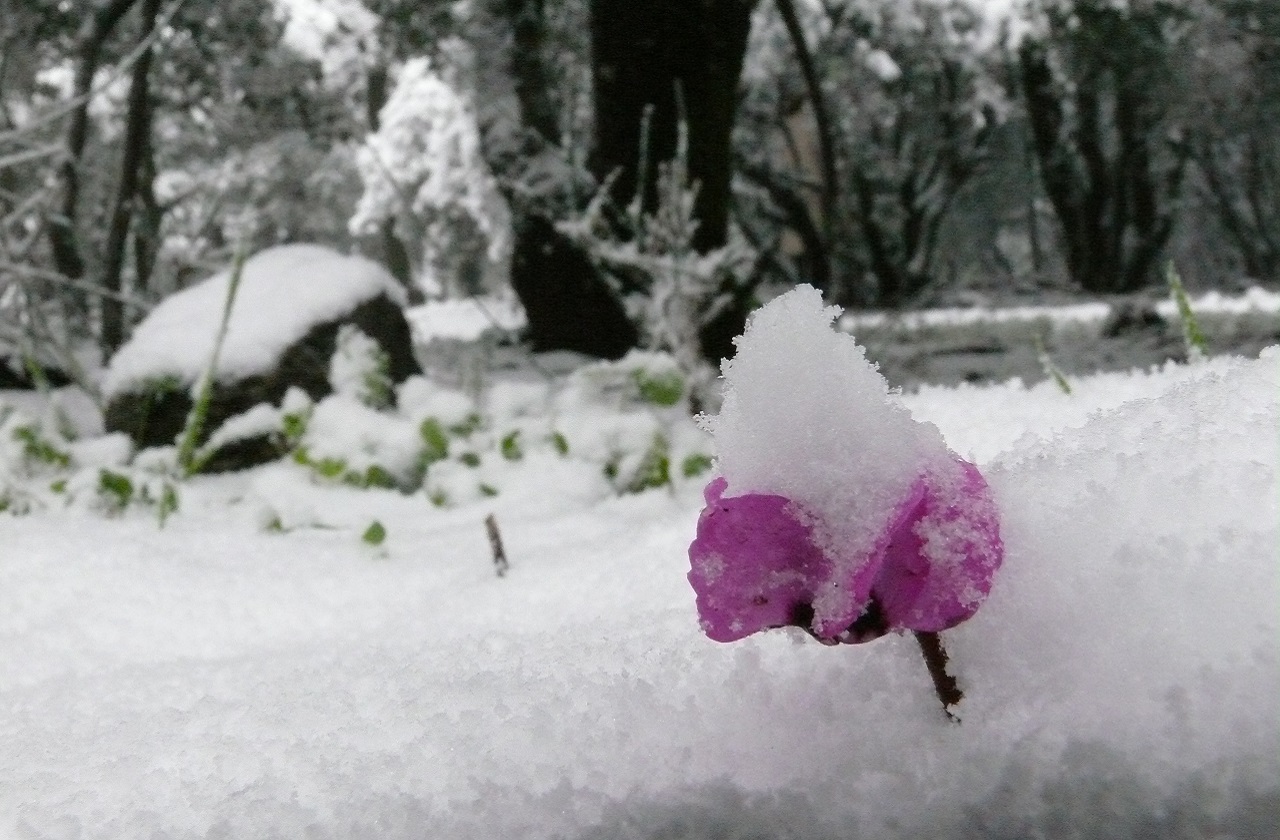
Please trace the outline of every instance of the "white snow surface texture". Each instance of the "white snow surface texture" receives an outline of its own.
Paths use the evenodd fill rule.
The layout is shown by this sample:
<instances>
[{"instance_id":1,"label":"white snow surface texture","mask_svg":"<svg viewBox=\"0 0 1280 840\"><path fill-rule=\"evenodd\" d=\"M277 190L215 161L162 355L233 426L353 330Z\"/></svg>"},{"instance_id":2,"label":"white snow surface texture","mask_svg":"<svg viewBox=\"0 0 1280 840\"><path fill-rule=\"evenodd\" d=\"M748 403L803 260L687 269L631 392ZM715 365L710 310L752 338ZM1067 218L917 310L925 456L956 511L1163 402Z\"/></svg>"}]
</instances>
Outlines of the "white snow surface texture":
<instances>
[{"instance_id":1,"label":"white snow surface texture","mask_svg":"<svg viewBox=\"0 0 1280 840\"><path fill-rule=\"evenodd\" d=\"M404 291L384 268L367 258L345 255L326 247L312 244L290 244L264 249L245 261L218 363L217 378L226 383L269 372L289 346L305 336L312 327L330 321L382 293L403 304ZM136 328L131 338L110 360L103 386L108 397L147 382L171 376L187 386L195 383L208 367L225 305L232 272L228 269L164 299Z\"/></svg>"},{"instance_id":2,"label":"white snow surface texture","mask_svg":"<svg viewBox=\"0 0 1280 840\"><path fill-rule=\"evenodd\" d=\"M1048 384L928 389L902 402L987 474L1002 510L1007 557L989 600L973 619L943 635L964 693L959 726L945 720L912 639L895 635L863 646L827 648L778 630L724 646L699 633L685 555L702 502L698 482L605 501L575 496L572 475L533 472L496 498L436 511L420 496L314 485L287 463L184 484L182 511L162 530L144 513L111 520L74 508L0 520L0 838L947 838L1102 837L1259 838L1273 836L1280 797L1280 604L1277 465L1280 416L1280 355L1273 347L1258 360L1216 359L1197 366L1079 379L1069 397ZM263 534L254 511L286 499L340 528ZM512 572L495 577L481 521L493 511L501 525ZM353 536L375 516L387 526L388 541L376 552Z\"/></svg>"}]
</instances>

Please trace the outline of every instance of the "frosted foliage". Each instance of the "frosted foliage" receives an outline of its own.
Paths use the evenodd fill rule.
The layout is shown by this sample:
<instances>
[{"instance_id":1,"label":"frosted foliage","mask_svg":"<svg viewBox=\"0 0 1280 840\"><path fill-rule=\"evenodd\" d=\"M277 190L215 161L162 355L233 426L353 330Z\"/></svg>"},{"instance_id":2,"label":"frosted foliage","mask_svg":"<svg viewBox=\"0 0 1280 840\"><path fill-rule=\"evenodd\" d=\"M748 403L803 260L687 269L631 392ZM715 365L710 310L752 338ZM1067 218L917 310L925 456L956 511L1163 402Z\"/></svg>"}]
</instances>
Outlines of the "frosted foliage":
<instances>
[{"instance_id":1,"label":"frosted foliage","mask_svg":"<svg viewBox=\"0 0 1280 840\"><path fill-rule=\"evenodd\" d=\"M379 115L379 130L367 137L357 156L357 164L365 189L349 224L353 233L370 233L384 220L395 220L399 235L421 251L420 280L430 291L449 290L448 266L458 250L477 250L472 239L480 238L479 256L493 263L503 260L511 247L508 210L482 154L480 134L472 104L432 68L426 57L407 61L398 74L396 86Z\"/></svg>"},{"instance_id":2,"label":"frosted foliage","mask_svg":"<svg viewBox=\"0 0 1280 840\"><path fill-rule=\"evenodd\" d=\"M737 340L737 355L724 366L725 397L720 414L704 421L714 437L720 471L728 481L727 497L753 493L784 495L817 516L821 540L831 556L851 561L866 554L917 476L929 466L949 470L950 456L936 427L916 423L852 337L832 330L839 308L824 307L818 290L804 285L772 301L754 314L744 335Z\"/></svg>"},{"instance_id":3,"label":"frosted foliage","mask_svg":"<svg viewBox=\"0 0 1280 840\"><path fill-rule=\"evenodd\" d=\"M245 262L216 372L217 379L231 382L272 371L284 351L319 324L336 319L366 301L383 294L403 303L403 290L383 267L365 258L345 255L319 245L295 244L264 249ZM185 385L193 384L207 369L226 302L230 275L229 269L164 299L137 327L130 339L109 362L103 389L110 396L141 384L170 377Z\"/></svg>"},{"instance_id":4,"label":"frosted foliage","mask_svg":"<svg viewBox=\"0 0 1280 840\"><path fill-rule=\"evenodd\" d=\"M340 328L336 337L335 350L330 362L328 380L334 393L349 397L367 406L378 408L385 406L389 400L392 382L388 373L388 357L377 342L354 325L346 324Z\"/></svg>"}]
</instances>

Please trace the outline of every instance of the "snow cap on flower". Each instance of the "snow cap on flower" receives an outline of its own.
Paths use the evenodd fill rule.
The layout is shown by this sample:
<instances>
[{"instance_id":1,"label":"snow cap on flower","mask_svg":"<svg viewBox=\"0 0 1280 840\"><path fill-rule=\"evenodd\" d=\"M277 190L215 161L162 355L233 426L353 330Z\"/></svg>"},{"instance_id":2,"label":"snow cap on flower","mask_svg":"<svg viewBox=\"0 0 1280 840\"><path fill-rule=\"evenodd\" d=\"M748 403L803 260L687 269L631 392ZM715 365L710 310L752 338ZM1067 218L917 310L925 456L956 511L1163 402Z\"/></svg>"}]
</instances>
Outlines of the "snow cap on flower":
<instances>
[{"instance_id":1,"label":"snow cap on flower","mask_svg":"<svg viewBox=\"0 0 1280 840\"><path fill-rule=\"evenodd\" d=\"M823 307L819 292L807 286L788 292L757 312L738 342L738 355L724 366L726 395L721 413L704 421L716 440L722 477L709 487L697 537L690 549L693 583L704 628L713 639L730 640L770 626L797 624L828 641L861 641L892 629L939 630L969 617L985 597L1001 555L996 509L978 469L954 457L933 425L915 422L852 338L830 328L839 309Z\"/></svg>"}]
</instances>

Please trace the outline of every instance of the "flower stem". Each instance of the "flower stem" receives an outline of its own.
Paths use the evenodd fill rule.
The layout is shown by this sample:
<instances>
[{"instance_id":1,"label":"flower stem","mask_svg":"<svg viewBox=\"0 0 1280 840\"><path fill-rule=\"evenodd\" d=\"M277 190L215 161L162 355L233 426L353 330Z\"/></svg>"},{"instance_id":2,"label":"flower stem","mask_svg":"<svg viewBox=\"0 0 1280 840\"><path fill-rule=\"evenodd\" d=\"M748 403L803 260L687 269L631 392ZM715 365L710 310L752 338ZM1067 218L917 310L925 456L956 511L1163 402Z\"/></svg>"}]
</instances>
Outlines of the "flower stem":
<instances>
[{"instance_id":1,"label":"flower stem","mask_svg":"<svg viewBox=\"0 0 1280 840\"><path fill-rule=\"evenodd\" d=\"M935 632L922 632L916 631L914 635L920 647L937 695L949 719L959 722L959 718L953 713L952 708L957 705L963 697L963 693L958 686L956 679L947 670L948 657L941 641L939 634Z\"/></svg>"}]
</instances>

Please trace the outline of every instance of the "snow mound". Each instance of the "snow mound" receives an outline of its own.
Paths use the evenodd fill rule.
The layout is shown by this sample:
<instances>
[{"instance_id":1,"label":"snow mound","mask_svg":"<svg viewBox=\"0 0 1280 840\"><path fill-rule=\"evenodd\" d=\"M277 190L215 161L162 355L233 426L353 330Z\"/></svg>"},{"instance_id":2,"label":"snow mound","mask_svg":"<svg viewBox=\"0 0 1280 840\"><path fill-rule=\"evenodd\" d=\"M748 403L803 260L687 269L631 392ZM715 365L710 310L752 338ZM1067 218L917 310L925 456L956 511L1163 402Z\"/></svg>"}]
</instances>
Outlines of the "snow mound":
<instances>
[{"instance_id":1,"label":"snow mound","mask_svg":"<svg viewBox=\"0 0 1280 840\"><path fill-rule=\"evenodd\" d=\"M232 382L269 372L284 351L317 325L339 318L363 302L384 294L403 306L404 291L384 268L364 257L343 255L322 245L292 244L265 249L245 261L217 371L218 381ZM131 339L110 360L102 386L107 397L130 391L149 381L173 378L184 384L194 384L208 366L226 302L231 273L228 269L165 299L137 326Z\"/></svg>"},{"instance_id":2,"label":"snow mound","mask_svg":"<svg viewBox=\"0 0 1280 840\"><path fill-rule=\"evenodd\" d=\"M463 341L476 341L488 330L516 331L527 325L527 318L518 300L513 296L488 296L481 297L449 299L427 302L405 312L418 343L425 344L435 340L448 339Z\"/></svg>"},{"instance_id":3,"label":"snow mound","mask_svg":"<svg viewBox=\"0 0 1280 840\"><path fill-rule=\"evenodd\" d=\"M911 404L950 441L969 434L1001 509L1006 562L989 600L972 619L943 635L964 694L958 726L944 719L913 641L892 634L869 645L831 649L779 630L726 646L706 639L697 624L685 553L701 501L696 484L619 498L579 492L601 476L549 451L527 451L561 467L532 473L525 490L438 511L422 496L317 485L291 463L184 483L182 510L161 530L150 515L105 517L61 507L4 519L0 609L0 838L521 838L525 840L707 840L726 837L993 840L1122 837L1273 838L1280 799L1280 487L1280 350L1253 361L1239 359L1082 381L1072 408L1050 388L924 391ZM853 389L881 404L865 422L900 425L897 405L848 344L820 341L830 312L802 293L793 313L811 322L803 340L831 393L787 410L837 424ZM780 431L734 475L793 482L810 466L783 459L804 452L800 425ZM400 406L462 415L463 395L431 393L421 381ZM494 513L512 568L496 578L482 519ZM593 423L584 400L560 400L557 427ZM523 389L494 400L514 424L536 404ZM819 427L811 441L841 459L845 436ZM359 533L376 518L388 531L379 553L362 544ZM289 533L263 533L259 514L269 503ZM995 395L1004 427L972 415ZM766 396L740 391L740 411Z\"/></svg>"},{"instance_id":4,"label":"snow mound","mask_svg":"<svg viewBox=\"0 0 1280 840\"><path fill-rule=\"evenodd\" d=\"M726 498L753 493L783 496L814 515L819 547L832 557L855 559L868 555L916 479L925 472L949 473L953 459L935 425L916 422L852 337L831 329L840 309L823 305L819 290L806 285L780 296L755 313L737 344L737 355L724 366L725 396L720 413L703 421L715 440L720 472L728 482Z\"/></svg>"}]
</instances>

